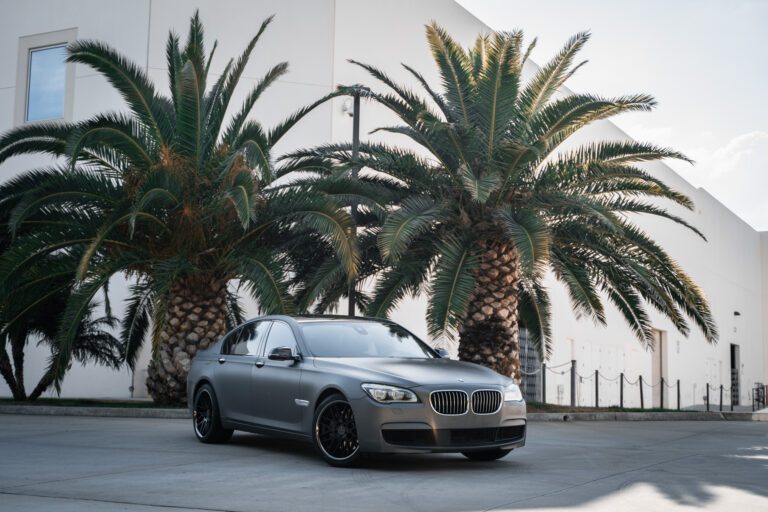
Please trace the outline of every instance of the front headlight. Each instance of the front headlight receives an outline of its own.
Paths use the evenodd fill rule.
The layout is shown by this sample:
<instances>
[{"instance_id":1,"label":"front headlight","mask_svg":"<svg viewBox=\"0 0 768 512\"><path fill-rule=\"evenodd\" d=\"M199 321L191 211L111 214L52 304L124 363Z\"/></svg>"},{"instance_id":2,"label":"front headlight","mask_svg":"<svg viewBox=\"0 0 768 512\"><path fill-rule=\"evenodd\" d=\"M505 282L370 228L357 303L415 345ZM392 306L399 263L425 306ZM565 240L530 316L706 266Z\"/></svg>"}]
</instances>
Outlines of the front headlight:
<instances>
[{"instance_id":1,"label":"front headlight","mask_svg":"<svg viewBox=\"0 0 768 512\"><path fill-rule=\"evenodd\" d=\"M417 396L410 390L392 386L368 383L364 383L361 387L372 399L380 403L411 403L418 402Z\"/></svg>"},{"instance_id":2,"label":"front headlight","mask_svg":"<svg viewBox=\"0 0 768 512\"><path fill-rule=\"evenodd\" d=\"M524 400L520 388L516 384L512 383L505 388L504 399L505 402L518 402Z\"/></svg>"}]
</instances>

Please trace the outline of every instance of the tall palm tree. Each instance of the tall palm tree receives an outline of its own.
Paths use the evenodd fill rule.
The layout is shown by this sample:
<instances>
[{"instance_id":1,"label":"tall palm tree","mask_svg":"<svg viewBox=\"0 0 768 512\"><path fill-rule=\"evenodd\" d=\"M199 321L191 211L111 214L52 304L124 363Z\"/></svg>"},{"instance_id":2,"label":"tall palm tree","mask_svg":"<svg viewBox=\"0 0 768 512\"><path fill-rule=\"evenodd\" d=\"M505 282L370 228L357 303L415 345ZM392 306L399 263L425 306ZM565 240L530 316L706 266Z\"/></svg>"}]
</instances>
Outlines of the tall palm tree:
<instances>
[{"instance_id":1,"label":"tall palm tree","mask_svg":"<svg viewBox=\"0 0 768 512\"><path fill-rule=\"evenodd\" d=\"M78 258L76 285L64 313L57 338L60 349L51 364L57 387L72 352L77 324L95 294L120 272L133 280L127 311L122 323L122 334L127 343L127 361L132 364L150 326L154 351L147 384L153 398L160 403L185 402L186 376L191 358L226 332L228 324L240 317L234 285L249 292L263 311L276 314L293 311L286 243L310 231L328 241L349 275L354 275L358 260L348 215L339 209L333 197L300 184L274 184L279 172L271 152L287 131L327 97L294 113L269 131L248 116L262 93L288 70L285 62L272 67L247 95L242 107L228 116L230 102L254 47L272 18L265 20L238 60L230 60L216 80L208 84L214 48L206 55L202 23L195 12L184 47L172 31L166 44L170 96L159 95L143 69L100 42L80 41L70 44L68 60L94 68L122 95L130 112L107 112L78 123L46 123L19 127L0 138L0 162L21 153L46 153L67 159L61 166L25 172L0 187L0 207L10 211L8 229L14 241L0 263L0 288L13 291L25 266L48 254L64 251Z\"/></svg>"},{"instance_id":2,"label":"tall palm tree","mask_svg":"<svg viewBox=\"0 0 768 512\"><path fill-rule=\"evenodd\" d=\"M499 32L478 38L473 48L464 49L436 24L426 27L427 39L441 78L440 87L432 86L417 70L404 66L426 93L421 96L394 82L381 69L355 62L389 90L370 97L393 112L403 124L379 129L408 137L421 148L418 152L383 144L363 144L358 164L388 176L394 185L407 188L407 196L390 210L378 236L379 251L388 269L383 272L368 307L369 315L384 316L406 295L429 291L428 326L432 336L459 336L459 357L519 378L518 325L525 324L542 356L550 353L550 302L541 281L547 269L566 286L575 312L605 323L605 299L617 307L641 342L652 344L648 304L668 317L683 334L689 333L688 317L712 343L718 335L704 294L667 253L631 221L637 213L663 217L701 234L681 218L656 204L661 199L692 209L692 202L637 165L666 158L686 159L676 151L634 141L595 141L567 151L558 149L573 134L586 125L627 111L648 111L656 104L652 97L642 94L608 98L587 94L562 94L561 86L582 64L574 65L575 56L590 37L586 32L575 35L560 52L524 84L521 71L536 41L524 48L522 32ZM348 145L332 145L312 151L295 153L293 166L325 154L325 159L346 166L353 161Z\"/></svg>"}]
</instances>

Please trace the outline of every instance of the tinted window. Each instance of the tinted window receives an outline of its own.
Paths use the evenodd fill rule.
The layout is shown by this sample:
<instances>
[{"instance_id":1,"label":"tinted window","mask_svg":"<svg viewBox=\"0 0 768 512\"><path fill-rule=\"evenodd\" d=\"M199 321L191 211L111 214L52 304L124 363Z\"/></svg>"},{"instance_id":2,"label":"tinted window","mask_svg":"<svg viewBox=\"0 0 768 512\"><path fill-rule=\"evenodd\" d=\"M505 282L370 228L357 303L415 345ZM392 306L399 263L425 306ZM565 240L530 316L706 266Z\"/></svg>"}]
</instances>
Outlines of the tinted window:
<instances>
[{"instance_id":1,"label":"tinted window","mask_svg":"<svg viewBox=\"0 0 768 512\"><path fill-rule=\"evenodd\" d=\"M26 120L31 121L62 118L64 114L64 106L66 82L66 45L31 50L29 56L29 68L27 90Z\"/></svg>"},{"instance_id":2,"label":"tinted window","mask_svg":"<svg viewBox=\"0 0 768 512\"><path fill-rule=\"evenodd\" d=\"M413 336L403 328L393 323L383 323L367 321L322 321L320 322L309 322L300 324L306 343L313 356L320 357L384 357L407 358L435 358L434 352L424 343Z\"/></svg>"},{"instance_id":3,"label":"tinted window","mask_svg":"<svg viewBox=\"0 0 768 512\"><path fill-rule=\"evenodd\" d=\"M288 347L292 349L294 353L298 353L298 350L296 340L290 327L287 323L279 321L274 321L271 329L269 332L264 351L264 355L268 356L273 349L280 347Z\"/></svg>"},{"instance_id":4,"label":"tinted window","mask_svg":"<svg viewBox=\"0 0 768 512\"><path fill-rule=\"evenodd\" d=\"M259 343L266 328L267 323L261 322L250 322L240 327L229 335L225 340L222 349L222 354L237 355L258 355L258 351Z\"/></svg>"}]
</instances>

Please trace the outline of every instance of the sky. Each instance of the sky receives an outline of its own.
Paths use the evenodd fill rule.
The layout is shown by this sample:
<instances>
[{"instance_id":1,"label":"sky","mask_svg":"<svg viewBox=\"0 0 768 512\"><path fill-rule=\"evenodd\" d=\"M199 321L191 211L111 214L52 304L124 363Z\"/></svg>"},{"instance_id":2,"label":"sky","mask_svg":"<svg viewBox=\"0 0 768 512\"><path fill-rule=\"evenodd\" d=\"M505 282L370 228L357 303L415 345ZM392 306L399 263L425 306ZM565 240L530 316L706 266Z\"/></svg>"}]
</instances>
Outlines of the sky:
<instances>
[{"instance_id":1,"label":"sky","mask_svg":"<svg viewBox=\"0 0 768 512\"><path fill-rule=\"evenodd\" d=\"M612 120L633 138L671 147L695 160L695 165L671 161L667 163L692 184L705 189L757 230L768 230L768 30L768 0L646 0L639 2L612 0L542 0L538 2L514 0L458 0L460 4L495 30L523 29L527 40L539 37L531 59L541 65L554 55L571 35L584 30L591 31L592 37L580 57L589 60L566 85L573 91L594 93L608 96L639 92L653 94L660 105L650 113L629 113Z\"/></svg>"}]
</instances>

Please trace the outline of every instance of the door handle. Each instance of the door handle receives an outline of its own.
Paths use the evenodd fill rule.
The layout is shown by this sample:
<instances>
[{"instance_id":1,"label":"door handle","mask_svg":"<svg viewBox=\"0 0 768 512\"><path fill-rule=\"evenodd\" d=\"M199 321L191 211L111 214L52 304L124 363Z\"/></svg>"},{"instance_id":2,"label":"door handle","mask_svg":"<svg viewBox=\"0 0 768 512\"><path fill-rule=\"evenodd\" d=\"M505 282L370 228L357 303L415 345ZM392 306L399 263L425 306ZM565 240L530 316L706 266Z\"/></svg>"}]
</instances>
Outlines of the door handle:
<instances>
[{"instance_id":1,"label":"door handle","mask_svg":"<svg viewBox=\"0 0 768 512\"><path fill-rule=\"evenodd\" d=\"M226 361L227 360L223 357L221 357L218 359L218 363L221 364L225 363Z\"/></svg>"},{"instance_id":2,"label":"door handle","mask_svg":"<svg viewBox=\"0 0 768 512\"><path fill-rule=\"evenodd\" d=\"M256 367L260 368L264 366L264 361L256 361L255 364Z\"/></svg>"}]
</instances>

